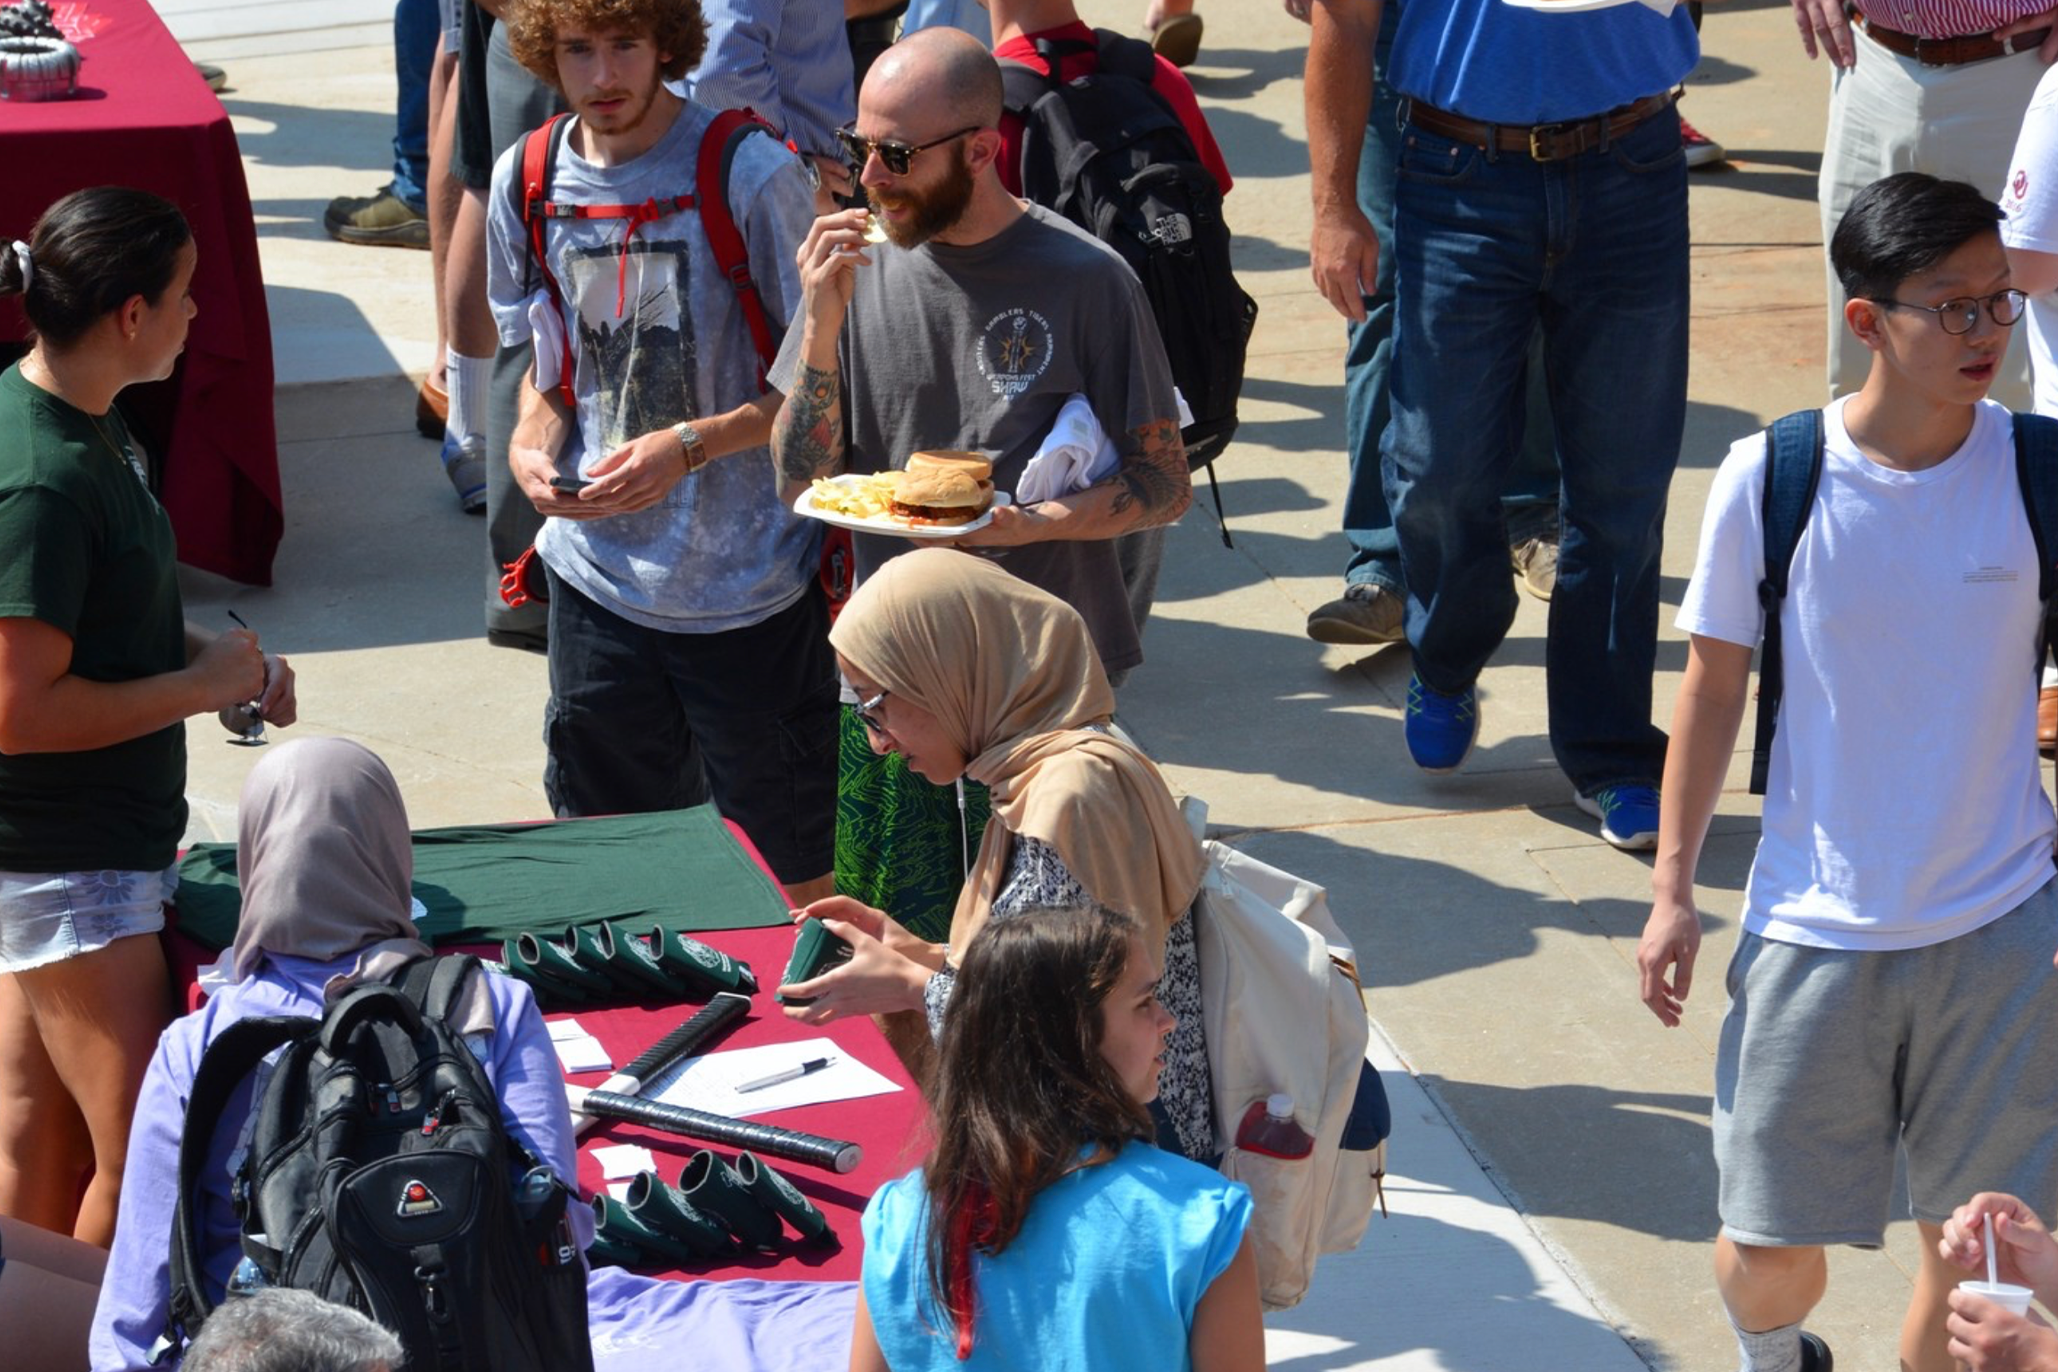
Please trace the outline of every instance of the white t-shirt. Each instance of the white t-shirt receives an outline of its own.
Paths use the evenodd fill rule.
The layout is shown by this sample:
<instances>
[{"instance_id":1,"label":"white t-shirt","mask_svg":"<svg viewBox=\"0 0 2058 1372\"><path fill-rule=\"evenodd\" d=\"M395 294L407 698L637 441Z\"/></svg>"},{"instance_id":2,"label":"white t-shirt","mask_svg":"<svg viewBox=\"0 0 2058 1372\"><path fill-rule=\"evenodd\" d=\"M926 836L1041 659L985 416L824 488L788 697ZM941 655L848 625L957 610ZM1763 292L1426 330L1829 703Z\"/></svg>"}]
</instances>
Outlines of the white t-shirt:
<instances>
[{"instance_id":1,"label":"white t-shirt","mask_svg":"<svg viewBox=\"0 0 2058 1372\"><path fill-rule=\"evenodd\" d=\"M2010 414L1994 401L1981 402L1966 443L1943 463L1918 473L1890 470L1861 455L1844 429L1841 399L1825 409L1825 461L1818 492L1794 556L1782 615L1784 693L1772 752L1761 837L1746 891L1745 928L1784 943L1858 950L1888 950L1940 944L2007 913L2053 877L2054 814L2041 786L2035 743L2036 633L2041 612L2034 541L2015 474ZM1761 432L1733 444L1711 487L1695 570L1676 622L1686 633L1757 646L1763 623L1756 592L1765 567L1761 514L1767 445Z\"/></svg>"},{"instance_id":2,"label":"white t-shirt","mask_svg":"<svg viewBox=\"0 0 2058 1372\"><path fill-rule=\"evenodd\" d=\"M1999 202L2007 217L2000 229L2006 247L2058 254L2058 66L2045 72L2028 107L2012 159L2010 173ZM2058 292L2030 298L2025 325L2031 350L2035 412L2058 417Z\"/></svg>"}]
</instances>

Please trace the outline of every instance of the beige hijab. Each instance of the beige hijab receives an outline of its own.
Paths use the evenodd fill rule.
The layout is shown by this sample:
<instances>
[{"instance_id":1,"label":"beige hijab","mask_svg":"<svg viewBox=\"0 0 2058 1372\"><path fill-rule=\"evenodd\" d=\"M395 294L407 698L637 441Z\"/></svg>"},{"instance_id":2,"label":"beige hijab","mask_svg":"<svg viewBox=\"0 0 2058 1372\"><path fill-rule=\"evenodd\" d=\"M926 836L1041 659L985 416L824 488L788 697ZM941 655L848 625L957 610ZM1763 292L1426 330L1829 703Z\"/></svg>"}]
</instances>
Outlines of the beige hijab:
<instances>
[{"instance_id":1,"label":"beige hijab","mask_svg":"<svg viewBox=\"0 0 2058 1372\"><path fill-rule=\"evenodd\" d=\"M1205 859L1158 769L1141 752L1107 734L1082 727L1109 721L1115 701L1084 622L1074 609L985 559L946 549L923 549L894 558L861 585L830 632L833 647L863 674L932 714L970 761L966 775L991 787L994 815L952 919L951 945L960 950L988 917L1007 869L1012 835L1030 836L1054 846L1075 878L1098 903L1136 918L1158 938L1185 913L1200 885Z\"/></svg>"},{"instance_id":2,"label":"beige hijab","mask_svg":"<svg viewBox=\"0 0 2058 1372\"><path fill-rule=\"evenodd\" d=\"M269 953L326 962L358 954L351 966L324 984L330 1000L360 982L382 980L405 962L431 953L411 918L412 849L406 810L393 775L380 758L362 745L339 738L304 738L274 746L251 770L241 792L237 862L242 898L240 921L231 952L231 982L247 980ZM494 1020L484 981L475 977L456 1017L463 1032L491 1029Z\"/></svg>"}]
</instances>

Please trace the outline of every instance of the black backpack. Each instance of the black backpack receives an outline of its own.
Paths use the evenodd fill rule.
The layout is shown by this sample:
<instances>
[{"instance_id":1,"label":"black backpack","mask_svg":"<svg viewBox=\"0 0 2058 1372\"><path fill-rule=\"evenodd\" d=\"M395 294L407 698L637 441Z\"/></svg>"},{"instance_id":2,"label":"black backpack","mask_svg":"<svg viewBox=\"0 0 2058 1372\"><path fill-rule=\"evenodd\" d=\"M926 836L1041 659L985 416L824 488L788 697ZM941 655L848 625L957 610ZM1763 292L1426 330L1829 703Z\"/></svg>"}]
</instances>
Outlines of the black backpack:
<instances>
[{"instance_id":1,"label":"black backpack","mask_svg":"<svg viewBox=\"0 0 2058 1372\"><path fill-rule=\"evenodd\" d=\"M1156 59L1147 42L1098 28L1095 45L1038 39L1035 46L1050 75L1016 63L1003 62L1006 108L1023 122L1019 179L1024 197L1067 218L1119 252L1141 281L1163 340L1174 381L1194 416L1182 433L1190 469L1206 468L1219 522L1223 513L1213 465L1237 428L1237 406L1257 304L1238 284L1230 264L1230 233L1223 217L1221 191L1171 107L1151 89ZM1068 82L1057 79L1062 57L1097 50L1098 69Z\"/></svg>"},{"instance_id":2,"label":"black backpack","mask_svg":"<svg viewBox=\"0 0 2058 1372\"><path fill-rule=\"evenodd\" d=\"M1767 428L1767 469L1761 503L1765 574L1757 589L1764 620L1759 661L1759 690L1749 793L1766 794L1772 747L1783 690L1783 639L1779 609L1788 592L1791 564L1814 502L1823 465L1825 433L1822 411L1814 409L1788 414ZM2058 502L2058 420L2019 412L2012 419L2018 486L2037 551L2039 568L2039 596L2046 606L2035 663L2039 675L2051 637L2050 617L2058 604Z\"/></svg>"},{"instance_id":3,"label":"black backpack","mask_svg":"<svg viewBox=\"0 0 2058 1372\"><path fill-rule=\"evenodd\" d=\"M323 1018L253 1018L231 1025L207 1048L193 1083L180 1147L178 1201L171 1238L169 1345L179 1348L212 1313L198 1242L199 1177L230 1094L270 1051L285 1046L253 1109L253 1131L232 1185L244 1254L265 1284L306 1290L367 1315L402 1339L410 1372L591 1372L584 1268L566 1218L567 1188L506 1131L497 1099L479 1064L447 1021L468 975L482 975L476 957L452 956L411 962L394 984L360 986L330 1007Z\"/></svg>"}]
</instances>

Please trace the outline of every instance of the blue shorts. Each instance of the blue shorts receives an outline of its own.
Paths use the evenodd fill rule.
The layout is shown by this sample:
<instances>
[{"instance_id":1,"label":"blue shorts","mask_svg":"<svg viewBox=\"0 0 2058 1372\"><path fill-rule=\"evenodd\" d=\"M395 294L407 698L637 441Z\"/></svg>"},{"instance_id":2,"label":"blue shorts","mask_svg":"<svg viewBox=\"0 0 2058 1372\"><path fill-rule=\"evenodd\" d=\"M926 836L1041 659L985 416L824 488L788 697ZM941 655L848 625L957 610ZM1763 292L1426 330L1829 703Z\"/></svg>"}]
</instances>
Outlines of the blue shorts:
<instances>
[{"instance_id":1,"label":"blue shorts","mask_svg":"<svg viewBox=\"0 0 2058 1372\"><path fill-rule=\"evenodd\" d=\"M57 873L27 873L0 871L0 974L26 971L108 946L119 938L156 933L164 927L164 908L178 888L177 865L158 871L96 871Z\"/></svg>"}]
</instances>

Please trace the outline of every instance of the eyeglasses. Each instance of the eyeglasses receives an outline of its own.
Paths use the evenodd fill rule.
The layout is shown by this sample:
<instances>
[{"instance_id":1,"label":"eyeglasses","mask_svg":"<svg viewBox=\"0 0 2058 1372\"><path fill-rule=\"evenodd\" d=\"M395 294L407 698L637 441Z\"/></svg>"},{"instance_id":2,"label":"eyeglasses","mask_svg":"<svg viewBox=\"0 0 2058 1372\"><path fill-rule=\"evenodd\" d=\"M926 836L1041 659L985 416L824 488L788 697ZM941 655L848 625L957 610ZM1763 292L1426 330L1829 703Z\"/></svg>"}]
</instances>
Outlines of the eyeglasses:
<instances>
[{"instance_id":1,"label":"eyeglasses","mask_svg":"<svg viewBox=\"0 0 2058 1372\"><path fill-rule=\"evenodd\" d=\"M919 153L942 145L969 134L981 131L985 125L968 126L948 135L920 145L912 145L896 139L871 139L857 133L853 124L838 130L836 136L846 156L855 167L862 168L873 153L877 154L888 172L899 177L908 174L913 157Z\"/></svg>"},{"instance_id":2,"label":"eyeglasses","mask_svg":"<svg viewBox=\"0 0 2058 1372\"><path fill-rule=\"evenodd\" d=\"M871 733L881 736L890 736L887 727L874 713L888 696L889 690L883 689L869 700L860 701L854 708L855 718Z\"/></svg>"},{"instance_id":3,"label":"eyeglasses","mask_svg":"<svg viewBox=\"0 0 2058 1372\"><path fill-rule=\"evenodd\" d=\"M1915 305L1888 298L1872 298L1872 303L1932 313L1946 333L1955 336L1967 334L1976 327L1982 305L1996 324L2003 327L2011 326L2021 318L2025 308L2027 296L2023 290L2008 288L1982 298L1962 297L1948 300L1937 306Z\"/></svg>"}]
</instances>

